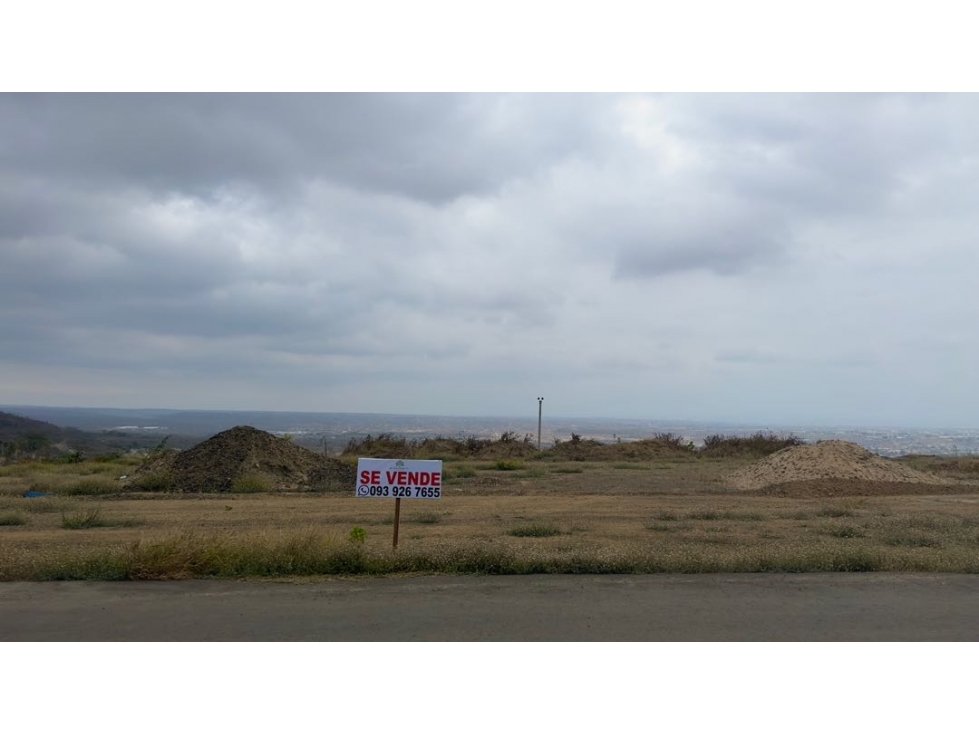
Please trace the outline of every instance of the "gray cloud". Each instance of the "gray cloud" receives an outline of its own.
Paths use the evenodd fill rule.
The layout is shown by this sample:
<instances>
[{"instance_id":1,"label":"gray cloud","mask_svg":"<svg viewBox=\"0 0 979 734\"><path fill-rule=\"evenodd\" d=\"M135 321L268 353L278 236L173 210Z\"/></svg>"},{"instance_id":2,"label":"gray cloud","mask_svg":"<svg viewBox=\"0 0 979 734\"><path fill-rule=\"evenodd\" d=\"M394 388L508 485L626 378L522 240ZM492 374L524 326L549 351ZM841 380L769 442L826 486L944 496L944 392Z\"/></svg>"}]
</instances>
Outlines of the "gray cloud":
<instances>
[{"instance_id":1,"label":"gray cloud","mask_svg":"<svg viewBox=\"0 0 979 734\"><path fill-rule=\"evenodd\" d=\"M831 395L849 395L837 413L874 423L886 391L917 390L941 408L906 408L907 420L959 422L979 409L978 398L954 383L979 356L973 329L979 306L974 290L978 217L969 194L979 182L978 101L971 95L0 95L0 335L1 403L63 401L68 384L92 402L143 405L155 394L181 405L435 412L512 412L545 384L564 414L600 414L742 419L777 386L778 412L788 420L832 416Z\"/></svg>"}]
</instances>

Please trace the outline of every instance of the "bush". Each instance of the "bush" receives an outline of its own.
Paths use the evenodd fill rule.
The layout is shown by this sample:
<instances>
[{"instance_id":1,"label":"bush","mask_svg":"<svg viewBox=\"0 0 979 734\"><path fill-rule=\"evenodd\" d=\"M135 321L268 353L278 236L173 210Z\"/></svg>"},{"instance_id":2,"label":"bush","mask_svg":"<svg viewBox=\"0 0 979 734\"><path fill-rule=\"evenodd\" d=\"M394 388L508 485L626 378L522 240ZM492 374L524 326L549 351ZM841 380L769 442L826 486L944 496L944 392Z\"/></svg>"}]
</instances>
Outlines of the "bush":
<instances>
[{"instance_id":1,"label":"bush","mask_svg":"<svg viewBox=\"0 0 979 734\"><path fill-rule=\"evenodd\" d=\"M102 527L109 524L101 517L101 506L89 510L70 514L63 513L61 526L66 529L83 529L95 527Z\"/></svg>"},{"instance_id":2,"label":"bush","mask_svg":"<svg viewBox=\"0 0 979 734\"><path fill-rule=\"evenodd\" d=\"M511 471L523 468L524 464L522 461L503 460L499 460L494 463L494 468L501 471Z\"/></svg>"},{"instance_id":3,"label":"bush","mask_svg":"<svg viewBox=\"0 0 979 734\"><path fill-rule=\"evenodd\" d=\"M370 456L389 458L409 459L414 457L417 448L417 444L389 433L382 433L375 437L370 434L359 440L351 438L343 451L343 455L363 457Z\"/></svg>"},{"instance_id":4,"label":"bush","mask_svg":"<svg viewBox=\"0 0 979 734\"><path fill-rule=\"evenodd\" d=\"M693 451L693 446L691 442L684 439L683 436L668 432L658 433L653 436L652 441L659 443L673 450L685 452Z\"/></svg>"},{"instance_id":5,"label":"bush","mask_svg":"<svg viewBox=\"0 0 979 734\"><path fill-rule=\"evenodd\" d=\"M706 437L699 453L705 456L714 457L745 456L766 456L788 447L801 445L805 443L802 439L792 434L781 436L771 433L758 432L750 436L728 436L720 434L711 435Z\"/></svg>"},{"instance_id":6,"label":"bush","mask_svg":"<svg viewBox=\"0 0 979 734\"><path fill-rule=\"evenodd\" d=\"M18 513L8 513L4 514L0 514L0 526L17 526L26 524L27 520L24 516Z\"/></svg>"},{"instance_id":7,"label":"bush","mask_svg":"<svg viewBox=\"0 0 979 734\"><path fill-rule=\"evenodd\" d=\"M359 526L355 526L349 531L348 539L351 543L358 544L363 544L366 539L366 532L364 528Z\"/></svg>"}]
</instances>

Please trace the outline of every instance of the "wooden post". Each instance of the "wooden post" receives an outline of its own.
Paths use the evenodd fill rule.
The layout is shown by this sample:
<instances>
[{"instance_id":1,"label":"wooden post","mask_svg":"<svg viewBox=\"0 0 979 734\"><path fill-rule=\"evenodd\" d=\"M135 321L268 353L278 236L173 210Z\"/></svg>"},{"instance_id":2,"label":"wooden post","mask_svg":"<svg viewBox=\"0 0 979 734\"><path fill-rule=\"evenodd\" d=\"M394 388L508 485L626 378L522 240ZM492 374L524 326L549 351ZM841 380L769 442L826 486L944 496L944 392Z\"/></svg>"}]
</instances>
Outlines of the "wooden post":
<instances>
[{"instance_id":1,"label":"wooden post","mask_svg":"<svg viewBox=\"0 0 979 734\"><path fill-rule=\"evenodd\" d=\"M398 540L400 519L401 497L397 497L396 499L394 523L393 538L393 548L397 550L398 544Z\"/></svg>"}]
</instances>

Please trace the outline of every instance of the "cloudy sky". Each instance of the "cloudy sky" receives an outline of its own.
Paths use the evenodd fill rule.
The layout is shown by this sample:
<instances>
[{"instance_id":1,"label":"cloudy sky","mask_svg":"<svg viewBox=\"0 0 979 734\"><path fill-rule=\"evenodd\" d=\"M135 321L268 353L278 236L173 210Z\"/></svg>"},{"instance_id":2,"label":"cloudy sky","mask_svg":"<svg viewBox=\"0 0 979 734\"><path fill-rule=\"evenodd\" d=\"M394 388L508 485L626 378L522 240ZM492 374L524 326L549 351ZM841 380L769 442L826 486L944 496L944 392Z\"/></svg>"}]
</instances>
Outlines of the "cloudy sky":
<instances>
[{"instance_id":1,"label":"cloudy sky","mask_svg":"<svg viewBox=\"0 0 979 734\"><path fill-rule=\"evenodd\" d=\"M830 425L979 426L979 206L979 97L972 95L284 95L0 95L0 404L512 415L534 413L539 395L552 415Z\"/></svg>"}]
</instances>

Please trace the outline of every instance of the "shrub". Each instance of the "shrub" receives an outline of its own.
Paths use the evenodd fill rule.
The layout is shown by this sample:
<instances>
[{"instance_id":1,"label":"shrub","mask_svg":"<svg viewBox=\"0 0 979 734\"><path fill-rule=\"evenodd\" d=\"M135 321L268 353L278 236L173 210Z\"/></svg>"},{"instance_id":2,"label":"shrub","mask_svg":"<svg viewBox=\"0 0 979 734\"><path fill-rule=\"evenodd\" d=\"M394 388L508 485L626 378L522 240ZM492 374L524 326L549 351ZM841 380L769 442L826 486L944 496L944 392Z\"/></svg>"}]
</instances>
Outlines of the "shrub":
<instances>
[{"instance_id":1,"label":"shrub","mask_svg":"<svg viewBox=\"0 0 979 734\"><path fill-rule=\"evenodd\" d=\"M693 447L692 443L686 440L682 436L669 432L662 432L654 435L652 439L654 442L662 444L676 451L693 451Z\"/></svg>"},{"instance_id":2,"label":"shrub","mask_svg":"<svg viewBox=\"0 0 979 734\"><path fill-rule=\"evenodd\" d=\"M89 510L71 514L63 513L61 526L66 529L83 529L95 527L103 527L109 525L101 516L101 506Z\"/></svg>"},{"instance_id":3,"label":"shrub","mask_svg":"<svg viewBox=\"0 0 979 734\"><path fill-rule=\"evenodd\" d=\"M375 437L370 434L360 440L351 438L342 453L349 456L379 456L387 458L395 458L408 459L413 458L418 444L389 433L382 433Z\"/></svg>"},{"instance_id":4,"label":"shrub","mask_svg":"<svg viewBox=\"0 0 979 734\"><path fill-rule=\"evenodd\" d=\"M501 471L509 471L521 469L524 465L522 461L503 460L499 460L494 463L494 468Z\"/></svg>"},{"instance_id":5,"label":"shrub","mask_svg":"<svg viewBox=\"0 0 979 734\"><path fill-rule=\"evenodd\" d=\"M728 436L721 434L715 434L706 437L699 453L705 456L717 457L738 456L766 456L788 447L801 445L805 443L802 439L792 434L782 436L772 433L758 432L750 436Z\"/></svg>"},{"instance_id":6,"label":"shrub","mask_svg":"<svg viewBox=\"0 0 979 734\"><path fill-rule=\"evenodd\" d=\"M0 514L0 526L17 526L26 524L27 520L24 516L18 513L6 513L4 514Z\"/></svg>"}]
</instances>

